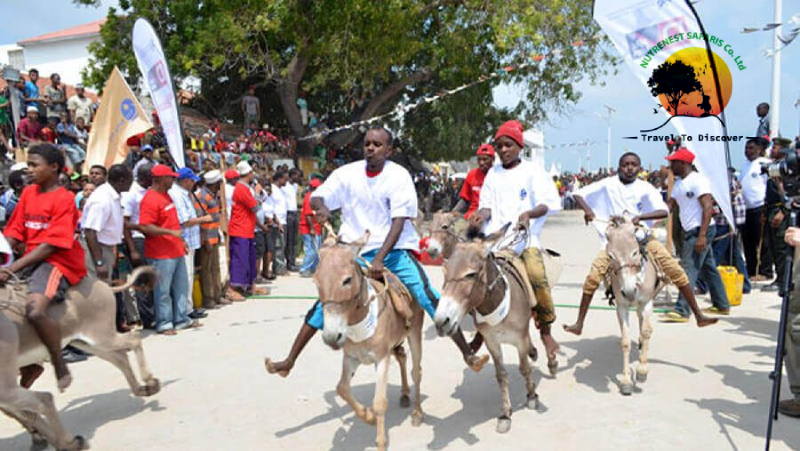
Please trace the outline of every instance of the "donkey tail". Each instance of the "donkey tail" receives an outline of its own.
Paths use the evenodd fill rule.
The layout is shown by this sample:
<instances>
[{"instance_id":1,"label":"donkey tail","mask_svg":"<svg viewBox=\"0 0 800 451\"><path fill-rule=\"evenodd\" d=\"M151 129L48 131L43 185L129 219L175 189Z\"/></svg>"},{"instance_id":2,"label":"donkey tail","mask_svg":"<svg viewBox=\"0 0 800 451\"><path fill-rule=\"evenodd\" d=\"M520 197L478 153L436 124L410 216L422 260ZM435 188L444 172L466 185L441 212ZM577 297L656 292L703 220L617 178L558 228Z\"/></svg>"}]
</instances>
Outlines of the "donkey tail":
<instances>
[{"instance_id":1,"label":"donkey tail","mask_svg":"<svg viewBox=\"0 0 800 451\"><path fill-rule=\"evenodd\" d=\"M124 291L137 284L137 281L145 275L144 280L140 283L138 285L152 286L155 281L156 275L156 270L154 266L147 265L149 266L142 266L135 269L128 277L126 282L122 285L112 287L112 292L116 293Z\"/></svg>"}]
</instances>

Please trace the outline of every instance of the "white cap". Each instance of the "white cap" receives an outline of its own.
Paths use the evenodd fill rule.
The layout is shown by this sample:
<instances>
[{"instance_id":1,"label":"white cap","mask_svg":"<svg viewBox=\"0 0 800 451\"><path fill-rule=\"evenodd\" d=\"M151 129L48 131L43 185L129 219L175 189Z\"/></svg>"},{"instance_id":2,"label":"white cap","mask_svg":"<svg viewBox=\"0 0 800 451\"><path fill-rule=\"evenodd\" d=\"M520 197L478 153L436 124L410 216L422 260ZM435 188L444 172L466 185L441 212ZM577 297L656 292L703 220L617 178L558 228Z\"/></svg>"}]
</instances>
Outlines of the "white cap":
<instances>
[{"instance_id":1,"label":"white cap","mask_svg":"<svg viewBox=\"0 0 800 451\"><path fill-rule=\"evenodd\" d=\"M247 161L241 161L237 164L236 169L242 177L248 174L253 171L252 167L250 165Z\"/></svg>"},{"instance_id":2,"label":"white cap","mask_svg":"<svg viewBox=\"0 0 800 451\"><path fill-rule=\"evenodd\" d=\"M18 162L20 163L16 163L10 167L10 170L11 172L19 170L27 169L28 167L27 163L25 162Z\"/></svg>"},{"instance_id":3,"label":"white cap","mask_svg":"<svg viewBox=\"0 0 800 451\"><path fill-rule=\"evenodd\" d=\"M222 176L219 170L213 170L206 172L203 176L205 183L211 185L211 184L215 184L221 181Z\"/></svg>"},{"instance_id":4,"label":"white cap","mask_svg":"<svg viewBox=\"0 0 800 451\"><path fill-rule=\"evenodd\" d=\"M38 114L38 108L34 106L29 106L26 108L26 112L37 112Z\"/></svg>"}]
</instances>

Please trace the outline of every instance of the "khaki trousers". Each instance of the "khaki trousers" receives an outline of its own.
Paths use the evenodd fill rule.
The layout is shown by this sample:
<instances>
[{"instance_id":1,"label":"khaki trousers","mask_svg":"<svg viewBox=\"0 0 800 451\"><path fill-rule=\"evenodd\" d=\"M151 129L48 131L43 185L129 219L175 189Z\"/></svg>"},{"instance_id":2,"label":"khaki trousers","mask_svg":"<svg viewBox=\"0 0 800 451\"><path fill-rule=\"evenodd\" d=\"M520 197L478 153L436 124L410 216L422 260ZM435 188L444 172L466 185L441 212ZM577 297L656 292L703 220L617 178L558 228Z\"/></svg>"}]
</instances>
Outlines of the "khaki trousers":
<instances>
[{"instance_id":1,"label":"khaki trousers","mask_svg":"<svg viewBox=\"0 0 800 451\"><path fill-rule=\"evenodd\" d=\"M209 250L204 246L197 250L197 255L200 267L199 277L200 281L204 308L212 308L220 302L221 296L220 262L219 257L219 245L214 243Z\"/></svg>"},{"instance_id":2,"label":"khaki trousers","mask_svg":"<svg viewBox=\"0 0 800 451\"><path fill-rule=\"evenodd\" d=\"M540 248L528 248L522 253L522 257L530 283L534 291L537 303L535 309L537 324L550 324L554 322L556 318L554 306L542 256Z\"/></svg>"}]
</instances>

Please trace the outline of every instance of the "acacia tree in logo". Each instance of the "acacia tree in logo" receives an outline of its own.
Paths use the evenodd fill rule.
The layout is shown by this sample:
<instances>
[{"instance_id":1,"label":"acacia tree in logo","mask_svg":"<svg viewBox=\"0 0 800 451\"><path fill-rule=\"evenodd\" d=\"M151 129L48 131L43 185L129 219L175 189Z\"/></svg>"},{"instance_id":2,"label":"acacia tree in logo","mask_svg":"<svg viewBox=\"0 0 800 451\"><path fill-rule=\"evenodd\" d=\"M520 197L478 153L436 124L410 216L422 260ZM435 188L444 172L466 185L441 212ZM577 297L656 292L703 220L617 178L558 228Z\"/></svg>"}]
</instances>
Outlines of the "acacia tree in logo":
<instances>
[{"instance_id":1,"label":"acacia tree in logo","mask_svg":"<svg viewBox=\"0 0 800 451\"><path fill-rule=\"evenodd\" d=\"M695 71L694 67L686 64L679 60L672 62L667 61L656 68L647 82L648 87L651 88L651 93L655 98L662 94L666 96L668 104L667 111L669 111L674 115L678 115L678 108L684 96L691 93L702 89L702 84L696 77Z\"/></svg>"}]
</instances>

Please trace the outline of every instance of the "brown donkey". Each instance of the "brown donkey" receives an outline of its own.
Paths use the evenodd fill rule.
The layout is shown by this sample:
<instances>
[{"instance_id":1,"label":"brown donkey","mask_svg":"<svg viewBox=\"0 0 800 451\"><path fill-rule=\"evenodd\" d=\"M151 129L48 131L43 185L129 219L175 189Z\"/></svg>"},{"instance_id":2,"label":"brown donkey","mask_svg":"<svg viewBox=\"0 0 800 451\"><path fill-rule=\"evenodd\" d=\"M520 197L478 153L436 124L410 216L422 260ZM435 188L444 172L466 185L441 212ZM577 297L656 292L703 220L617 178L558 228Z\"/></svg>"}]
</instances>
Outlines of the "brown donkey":
<instances>
[{"instance_id":1,"label":"brown donkey","mask_svg":"<svg viewBox=\"0 0 800 451\"><path fill-rule=\"evenodd\" d=\"M532 374L532 366L529 358L535 360L535 352L529 334L531 318L531 304L519 279L511 274L512 269L501 264L488 249L504 235L506 228L485 239L456 244L451 256L444 264L444 286L434 319L439 335L451 334L459 328L467 313L473 313L477 329L483 336L494 363L502 398L502 412L496 427L498 433L507 433L511 426L511 404L509 392L509 377L504 365L501 344L511 344L518 349L520 372L526 380L528 408L536 410L538 399Z\"/></svg>"},{"instance_id":2,"label":"brown donkey","mask_svg":"<svg viewBox=\"0 0 800 451\"><path fill-rule=\"evenodd\" d=\"M385 428L386 396L391 355L395 355L400 365L402 385L400 405L406 408L409 404L409 391L406 367L406 357L402 349L402 342L408 337L412 360L412 376L415 386L414 409L412 415L412 425L419 426L423 417L420 394L423 310L406 291L394 298L381 287L373 289L358 262L358 252L366 242L366 238L357 243L343 244L329 238L320 250L320 262L314 277L324 312L323 341L335 350L343 349L344 353L341 377L337 386L337 393L351 406L358 417L366 422L377 426L377 450L384 451L387 441ZM377 365L377 379L372 407L366 407L355 399L351 391L351 380L360 364L366 365L373 364ZM398 282L387 272L385 279L387 283Z\"/></svg>"},{"instance_id":3,"label":"brown donkey","mask_svg":"<svg viewBox=\"0 0 800 451\"><path fill-rule=\"evenodd\" d=\"M152 266L138 268L130 275L126 284L118 287L112 287L92 277L86 277L76 285L68 289L63 302L53 304L48 309L48 314L60 324L63 345L71 344L110 362L123 372L135 396L149 396L159 392L160 384L147 367L138 330L122 334L117 332L115 324L116 306L113 294L130 288L140 275L147 274L152 278L155 272ZM71 436L61 423L51 392L29 390L19 386L17 381L18 369L43 362L49 355L30 324L25 320L24 285L18 283L0 292L6 295L0 306L0 406L0 410L21 423L32 435L35 446L41 446L46 441L57 449L70 451L88 449L88 442L80 436ZM128 351L133 351L137 359L140 375L146 384L140 385L133 372L128 359Z\"/></svg>"}]
</instances>

